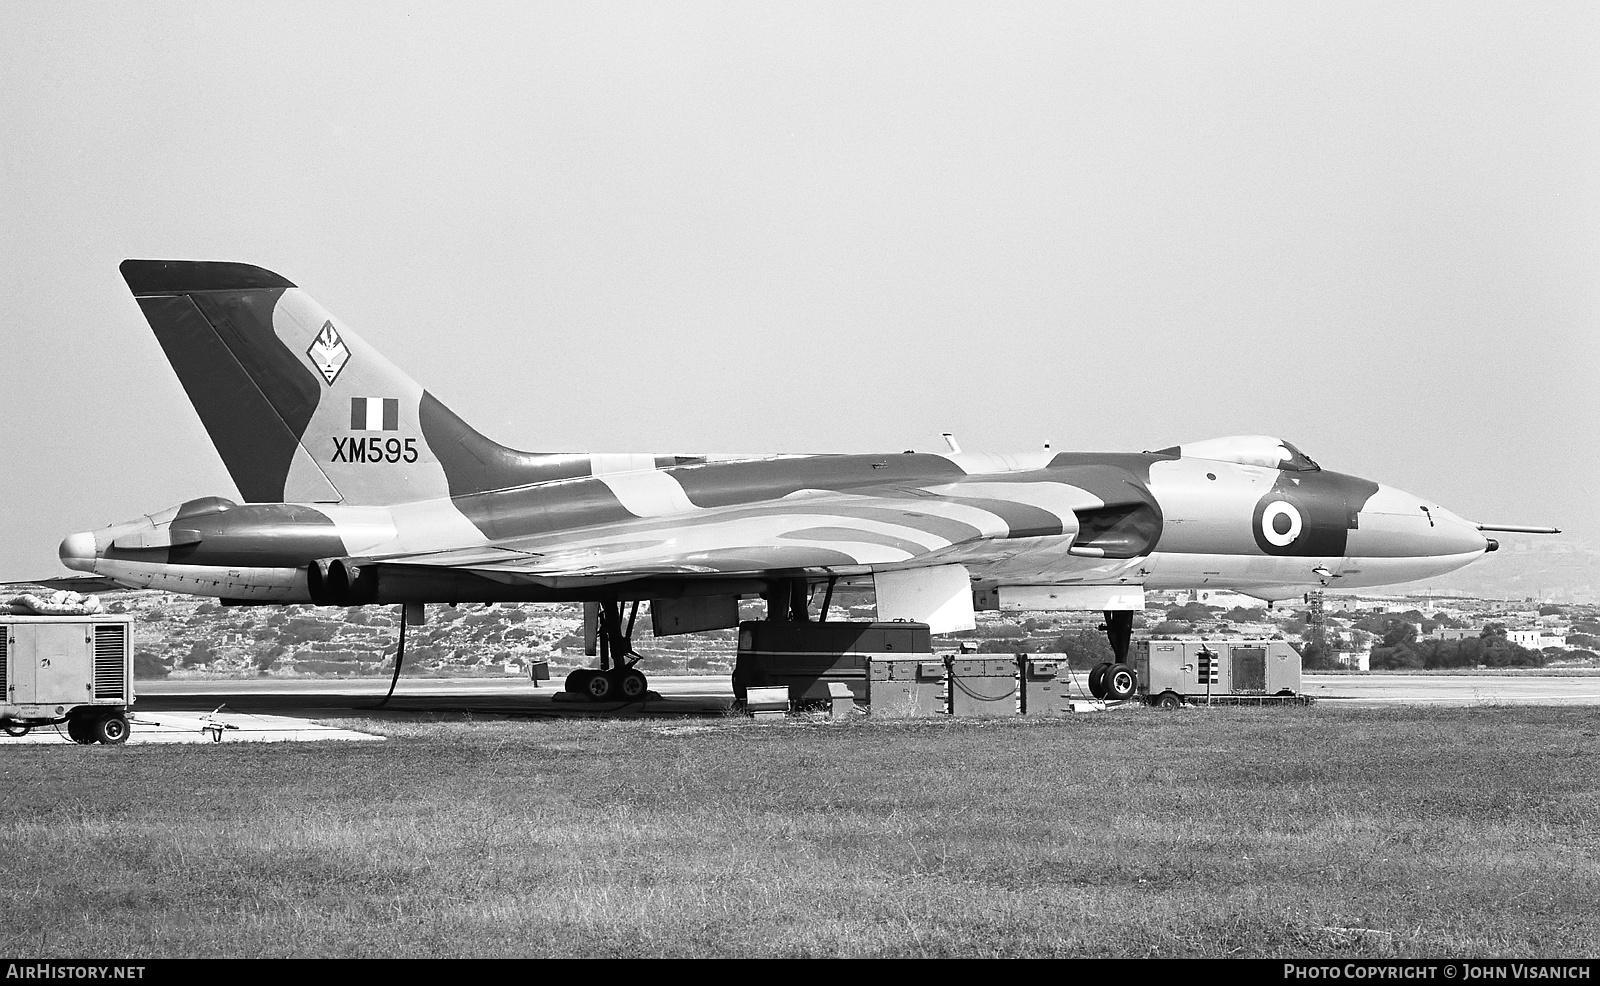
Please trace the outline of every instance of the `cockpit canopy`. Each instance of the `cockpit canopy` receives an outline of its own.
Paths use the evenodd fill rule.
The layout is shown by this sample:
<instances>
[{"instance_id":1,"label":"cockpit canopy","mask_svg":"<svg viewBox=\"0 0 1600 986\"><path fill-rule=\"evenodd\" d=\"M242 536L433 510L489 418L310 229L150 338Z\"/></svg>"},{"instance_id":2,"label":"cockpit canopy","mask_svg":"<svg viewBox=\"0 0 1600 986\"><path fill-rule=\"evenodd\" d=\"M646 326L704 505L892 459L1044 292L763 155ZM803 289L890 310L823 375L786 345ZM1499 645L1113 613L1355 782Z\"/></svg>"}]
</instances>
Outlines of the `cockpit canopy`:
<instances>
[{"instance_id":1,"label":"cockpit canopy","mask_svg":"<svg viewBox=\"0 0 1600 986\"><path fill-rule=\"evenodd\" d=\"M224 512L239 506L234 501L220 497L210 496L187 501L179 506L170 508L145 516L153 525L159 526L172 523L176 520Z\"/></svg>"},{"instance_id":2,"label":"cockpit canopy","mask_svg":"<svg viewBox=\"0 0 1600 986\"><path fill-rule=\"evenodd\" d=\"M1159 454L1169 454L1271 468L1287 471L1302 472L1319 471L1321 466L1290 443L1270 436L1250 435L1212 439L1159 450Z\"/></svg>"}]
</instances>

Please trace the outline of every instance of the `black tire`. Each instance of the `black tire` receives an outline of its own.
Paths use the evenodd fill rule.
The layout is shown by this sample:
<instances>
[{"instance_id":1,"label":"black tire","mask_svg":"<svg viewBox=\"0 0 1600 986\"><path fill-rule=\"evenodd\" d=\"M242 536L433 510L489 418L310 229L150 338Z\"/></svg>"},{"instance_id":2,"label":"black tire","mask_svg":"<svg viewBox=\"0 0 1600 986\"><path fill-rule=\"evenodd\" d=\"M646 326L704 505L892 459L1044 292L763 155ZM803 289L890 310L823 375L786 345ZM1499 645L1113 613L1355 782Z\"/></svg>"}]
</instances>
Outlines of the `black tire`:
<instances>
[{"instance_id":1,"label":"black tire","mask_svg":"<svg viewBox=\"0 0 1600 986\"><path fill-rule=\"evenodd\" d=\"M1130 699L1137 690L1138 681L1136 672L1131 668L1122 664L1114 664L1106 671L1101 683L1105 699L1120 701Z\"/></svg>"},{"instance_id":2,"label":"black tire","mask_svg":"<svg viewBox=\"0 0 1600 986\"><path fill-rule=\"evenodd\" d=\"M1165 691L1158 696L1154 704L1159 708L1165 710L1170 710L1180 708L1184 703L1182 697L1176 693L1169 691Z\"/></svg>"},{"instance_id":3,"label":"black tire","mask_svg":"<svg viewBox=\"0 0 1600 986\"><path fill-rule=\"evenodd\" d=\"M597 673L593 670L580 668L569 673L564 682L564 690L569 693L580 694L584 692L584 684L588 676Z\"/></svg>"},{"instance_id":4,"label":"black tire","mask_svg":"<svg viewBox=\"0 0 1600 986\"><path fill-rule=\"evenodd\" d=\"M1106 698L1105 681L1106 672L1113 666L1108 661L1097 665L1090 671L1088 679L1088 687L1092 696L1098 699Z\"/></svg>"},{"instance_id":5,"label":"black tire","mask_svg":"<svg viewBox=\"0 0 1600 986\"><path fill-rule=\"evenodd\" d=\"M92 733L96 742L106 745L116 745L124 743L128 738L130 731L128 720L119 712L97 718L92 724Z\"/></svg>"},{"instance_id":6,"label":"black tire","mask_svg":"<svg viewBox=\"0 0 1600 986\"><path fill-rule=\"evenodd\" d=\"M621 699L632 701L643 699L648 691L648 679L642 672L629 667L621 672L615 685L615 691Z\"/></svg>"},{"instance_id":7,"label":"black tire","mask_svg":"<svg viewBox=\"0 0 1600 986\"><path fill-rule=\"evenodd\" d=\"M27 735L33 727L10 719L0 719L0 728L8 735L14 737L22 737Z\"/></svg>"},{"instance_id":8,"label":"black tire","mask_svg":"<svg viewBox=\"0 0 1600 986\"><path fill-rule=\"evenodd\" d=\"M95 742L95 736L93 732L93 724L83 716L72 716L67 719L67 730L69 738L79 744L87 745Z\"/></svg>"},{"instance_id":9,"label":"black tire","mask_svg":"<svg viewBox=\"0 0 1600 986\"><path fill-rule=\"evenodd\" d=\"M596 671L591 673L581 686L582 692L590 701L597 702L606 701L612 698L615 690L613 677L605 673Z\"/></svg>"}]
</instances>

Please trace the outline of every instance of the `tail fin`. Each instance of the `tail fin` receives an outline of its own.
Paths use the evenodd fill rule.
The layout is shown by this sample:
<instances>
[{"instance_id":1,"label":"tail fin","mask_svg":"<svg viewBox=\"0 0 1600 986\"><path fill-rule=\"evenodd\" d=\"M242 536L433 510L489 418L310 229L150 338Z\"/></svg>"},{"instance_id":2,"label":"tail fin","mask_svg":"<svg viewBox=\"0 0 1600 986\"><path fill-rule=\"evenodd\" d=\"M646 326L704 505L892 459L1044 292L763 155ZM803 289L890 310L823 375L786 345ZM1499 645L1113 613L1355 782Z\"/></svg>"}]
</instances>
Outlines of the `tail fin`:
<instances>
[{"instance_id":1,"label":"tail fin","mask_svg":"<svg viewBox=\"0 0 1600 986\"><path fill-rule=\"evenodd\" d=\"M121 271L244 499L254 502L334 502L381 505L462 494L588 473L588 456L533 454L507 449L477 433L290 281L262 268L236 263L129 260L122 262Z\"/></svg>"}]
</instances>

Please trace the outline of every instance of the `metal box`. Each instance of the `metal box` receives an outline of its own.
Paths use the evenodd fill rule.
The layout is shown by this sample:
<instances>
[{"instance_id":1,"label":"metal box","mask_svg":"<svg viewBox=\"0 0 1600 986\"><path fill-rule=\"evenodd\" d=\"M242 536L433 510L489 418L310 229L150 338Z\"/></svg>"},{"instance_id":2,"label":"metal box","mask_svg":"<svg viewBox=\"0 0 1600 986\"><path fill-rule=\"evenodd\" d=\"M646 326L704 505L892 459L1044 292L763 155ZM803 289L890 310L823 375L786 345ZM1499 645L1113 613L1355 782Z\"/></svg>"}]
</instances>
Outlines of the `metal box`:
<instances>
[{"instance_id":1,"label":"metal box","mask_svg":"<svg viewBox=\"0 0 1600 986\"><path fill-rule=\"evenodd\" d=\"M1087 672L1081 673L1076 678L1065 659L1042 660L1025 658L1022 670L1023 695L1022 704L1024 715L1065 715L1074 712L1073 702L1094 701L1087 689Z\"/></svg>"},{"instance_id":2,"label":"metal box","mask_svg":"<svg viewBox=\"0 0 1600 986\"><path fill-rule=\"evenodd\" d=\"M948 696L946 684L947 667L943 659L895 658L873 658L869 663L868 700L873 717L904 718L921 717L945 714L948 710Z\"/></svg>"},{"instance_id":3,"label":"metal box","mask_svg":"<svg viewBox=\"0 0 1600 986\"><path fill-rule=\"evenodd\" d=\"M739 644L732 681L735 698L743 702L747 688L786 685L795 704L828 704L831 700L828 685L832 682L845 682L857 702L868 703L868 668L873 658L912 658L932 660L931 634L927 624L905 622L815 622L743 621L739 626Z\"/></svg>"},{"instance_id":4,"label":"metal box","mask_svg":"<svg viewBox=\"0 0 1600 986\"><path fill-rule=\"evenodd\" d=\"M1302 686L1300 654L1286 640L1141 640L1132 642L1133 665L1139 676L1140 691L1152 700L1169 693L1190 702L1220 699L1257 698L1298 695Z\"/></svg>"},{"instance_id":5,"label":"metal box","mask_svg":"<svg viewBox=\"0 0 1600 986\"><path fill-rule=\"evenodd\" d=\"M1017 661L1013 658L973 657L954 657L949 662L949 686L951 714L955 716L991 716L1014 715L1020 711L1020 693Z\"/></svg>"},{"instance_id":6,"label":"metal box","mask_svg":"<svg viewBox=\"0 0 1600 986\"><path fill-rule=\"evenodd\" d=\"M132 616L120 615L80 616L0 615L0 718L10 730L68 721L72 737L81 741L119 742L126 737L126 708L134 702L132 683ZM120 720L120 735L115 723L107 736L92 735L91 725L109 717Z\"/></svg>"},{"instance_id":7,"label":"metal box","mask_svg":"<svg viewBox=\"0 0 1600 986\"><path fill-rule=\"evenodd\" d=\"M755 719L783 718L789 710L789 690L783 686L751 688L747 690L745 701L746 710Z\"/></svg>"}]
</instances>

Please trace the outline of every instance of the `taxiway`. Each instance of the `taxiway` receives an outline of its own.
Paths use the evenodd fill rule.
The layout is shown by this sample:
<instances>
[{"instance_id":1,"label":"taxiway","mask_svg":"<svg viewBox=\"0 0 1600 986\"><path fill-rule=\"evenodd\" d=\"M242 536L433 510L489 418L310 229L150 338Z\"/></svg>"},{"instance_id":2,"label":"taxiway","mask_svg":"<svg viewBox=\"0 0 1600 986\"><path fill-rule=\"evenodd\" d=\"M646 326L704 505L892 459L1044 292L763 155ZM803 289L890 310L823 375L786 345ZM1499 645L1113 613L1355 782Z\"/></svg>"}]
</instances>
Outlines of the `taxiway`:
<instances>
[{"instance_id":1,"label":"taxiway","mask_svg":"<svg viewBox=\"0 0 1600 986\"><path fill-rule=\"evenodd\" d=\"M382 702L389 685L388 679L172 679L139 682L129 743L222 742L265 742L381 739L382 722L421 714L520 717L633 717L700 718L728 714L734 697L727 676L652 676L650 695L643 701L595 703L571 699L552 683L534 684L523 678L403 678L387 702ZM1404 705L1483 706L1507 705L1600 706L1600 674L1568 675L1305 674L1302 691L1324 705L1359 707ZM0 736L0 745L24 743L71 743L64 731L46 727L19 738ZM372 732L333 728L321 720L371 720Z\"/></svg>"}]
</instances>

